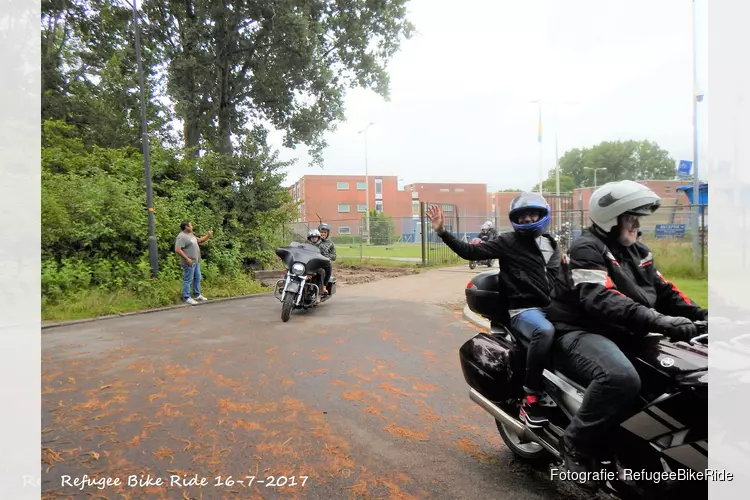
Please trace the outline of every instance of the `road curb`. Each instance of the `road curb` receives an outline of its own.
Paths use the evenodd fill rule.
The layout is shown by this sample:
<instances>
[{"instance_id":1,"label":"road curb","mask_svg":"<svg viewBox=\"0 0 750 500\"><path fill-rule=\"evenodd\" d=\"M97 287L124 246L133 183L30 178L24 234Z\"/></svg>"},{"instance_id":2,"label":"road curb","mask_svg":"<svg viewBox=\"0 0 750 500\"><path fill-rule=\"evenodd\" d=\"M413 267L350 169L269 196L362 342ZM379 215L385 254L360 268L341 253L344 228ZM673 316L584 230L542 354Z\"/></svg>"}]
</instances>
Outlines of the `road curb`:
<instances>
[{"instance_id":1,"label":"road curb","mask_svg":"<svg viewBox=\"0 0 750 500\"><path fill-rule=\"evenodd\" d=\"M491 329L489 320L486 319L478 315L469 309L468 305L463 308L463 317L470 322L476 326L485 330L490 331Z\"/></svg>"},{"instance_id":2,"label":"road curb","mask_svg":"<svg viewBox=\"0 0 750 500\"><path fill-rule=\"evenodd\" d=\"M170 306L116 314L61 322L42 324L41 329L46 330L68 326L118 318L147 314L183 308L202 307L208 306L215 303L221 303L236 300L266 297L273 296L273 292L264 292L261 293L231 297L227 297L212 299L210 301L193 306L184 303Z\"/></svg>"}]
</instances>

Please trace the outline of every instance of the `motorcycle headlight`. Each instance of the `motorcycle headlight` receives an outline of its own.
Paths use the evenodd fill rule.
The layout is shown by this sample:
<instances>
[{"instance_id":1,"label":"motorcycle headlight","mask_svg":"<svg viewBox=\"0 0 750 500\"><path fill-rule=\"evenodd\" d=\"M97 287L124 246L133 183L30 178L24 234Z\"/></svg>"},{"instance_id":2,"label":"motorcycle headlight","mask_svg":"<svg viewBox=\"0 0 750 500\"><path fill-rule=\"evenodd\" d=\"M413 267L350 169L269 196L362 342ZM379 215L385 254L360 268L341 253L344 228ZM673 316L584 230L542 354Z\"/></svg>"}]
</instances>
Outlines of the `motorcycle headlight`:
<instances>
[{"instance_id":1,"label":"motorcycle headlight","mask_svg":"<svg viewBox=\"0 0 750 500\"><path fill-rule=\"evenodd\" d=\"M292 267L292 272L295 274L301 275L305 273L305 267L303 264L299 263L294 263Z\"/></svg>"}]
</instances>

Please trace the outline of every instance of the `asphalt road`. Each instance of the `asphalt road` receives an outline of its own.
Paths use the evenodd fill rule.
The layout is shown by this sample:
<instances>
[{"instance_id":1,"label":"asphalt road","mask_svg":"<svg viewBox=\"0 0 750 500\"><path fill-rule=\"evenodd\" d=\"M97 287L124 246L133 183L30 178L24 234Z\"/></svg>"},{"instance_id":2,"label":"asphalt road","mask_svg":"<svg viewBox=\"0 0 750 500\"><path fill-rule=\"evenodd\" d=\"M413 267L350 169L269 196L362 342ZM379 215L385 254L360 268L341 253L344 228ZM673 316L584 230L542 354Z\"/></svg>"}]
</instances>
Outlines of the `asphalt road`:
<instances>
[{"instance_id":1,"label":"asphalt road","mask_svg":"<svg viewBox=\"0 0 750 500\"><path fill-rule=\"evenodd\" d=\"M277 498L336 499L342 498L539 499L570 498L571 490L549 481L549 472L522 464L503 446L491 417L469 400L456 351L476 331L455 312L439 306L346 295L345 288L314 312L294 312L288 324L280 321L280 302L267 296L56 328L43 333L43 498ZM61 485L64 474L75 478L110 479L110 487ZM170 475L207 478L205 487L168 486ZM129 476L163 478L167 485L127 486ZM217 475L225 483L228 476L245 484L217 485ZM274 486L281 481L297 486Z\"/></svg>"}]
</instances>

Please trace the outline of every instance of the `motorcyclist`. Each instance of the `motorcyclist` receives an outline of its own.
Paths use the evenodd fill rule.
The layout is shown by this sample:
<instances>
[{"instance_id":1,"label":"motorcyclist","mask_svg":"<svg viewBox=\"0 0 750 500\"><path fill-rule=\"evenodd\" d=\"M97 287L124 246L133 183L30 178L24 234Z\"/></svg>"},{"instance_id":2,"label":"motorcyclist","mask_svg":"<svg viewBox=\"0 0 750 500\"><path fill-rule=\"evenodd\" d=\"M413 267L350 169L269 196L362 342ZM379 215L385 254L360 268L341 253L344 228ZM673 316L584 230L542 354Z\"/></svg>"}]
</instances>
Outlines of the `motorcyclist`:
<instances>
[{"instance_id":1,"label":"motorcyclist","mask_svg":"<svg viewBox=\"0 0 750 500\"><path fill-rule=\"evenodd\" d=\"M479 238L485 241L494 239L498 237L498 233L494 226L492 222L488 220L481 227L479 235Z\"/></svg>"},{"instance_id":2,"label":"motorcyclist","mask_svg":"<svg viewBox=\"0 0 750 500\"><path fill-rule=\"evenodd\" d=\"M526 393L519 416L529 427L538 428L548 424L548 419L538 401L544 394L543 371L547 367L555 333L553 325L546 319L544 309L550 302L550 295L560 274L561 252L555 240L546 232L550 222L550 209L545 199L537 193L523 193L511 201L509 216L514 231L501 234L497 238L473 245L461 241L443 228L443 213L439 206L431 206L428 210L428 215L436 232L449 248L465 260L476 261L498 259L500 270L499 279L502 287L507 293L510 321L511 327L523 335L529 343L524 388Z\"/></svg>"},{"instance_id":3,"label":"motorcyclist","mask_svg":"<svg viewBox=\"0 0 750 500\"><path fill-rule=\"evenodd\" d=\"M330 233L330 229L329 225L325 223L321 223L318 228L318 230L320 233L322 242L320 246L321 252L324 256L328 257L331 261L335 261L337 257L335 245L333 241L329 239Z\"/></svg>"},{"instance_id":4,"label":"motorcyclist","mask_svg":"<svg viewBox=\"0 0 750 500\"><path fill-rule=\"evenodd\" d=\"M328 257L324 252L324 241L321 237L321 233L317 228L309 231L307 239L310 243L316 246L320 250L322 255ZM329 294L329 284L332 273L332 265L330 260L323 265L324 275L323 281L324 289L321 293L321 298Z\"/></svg>"},{"instance_id":5,"label":"motorcyclist","mask_svg":"<svg viewBox=\"0 0 750 500\"><path fill-rule=\"evenodd\" d=\"M566 469L578 473L599 470L597 461L607 461L611 449L605 440L622 421L638 397L641 386L640 376L622 350L635 345L650 332L663 333L673 341L688 340L698 334L694 321L707 319L708 311L699 307L658 271L653 255L647 246L638 240L641 217L650 215L660 207L660 198L646 186L632 181L607 183L594 192L589 202L589 217L593 223L570 245L569 262L563 261L561 280L568 283L556 291L546 315L558 331L554 347L555 367L587 388L581 408L565 431L560 443ZM582 486L597 487L593 481L582 481ZM592 477L581 473L578 477Z\"/></svg>"}]
</instances>

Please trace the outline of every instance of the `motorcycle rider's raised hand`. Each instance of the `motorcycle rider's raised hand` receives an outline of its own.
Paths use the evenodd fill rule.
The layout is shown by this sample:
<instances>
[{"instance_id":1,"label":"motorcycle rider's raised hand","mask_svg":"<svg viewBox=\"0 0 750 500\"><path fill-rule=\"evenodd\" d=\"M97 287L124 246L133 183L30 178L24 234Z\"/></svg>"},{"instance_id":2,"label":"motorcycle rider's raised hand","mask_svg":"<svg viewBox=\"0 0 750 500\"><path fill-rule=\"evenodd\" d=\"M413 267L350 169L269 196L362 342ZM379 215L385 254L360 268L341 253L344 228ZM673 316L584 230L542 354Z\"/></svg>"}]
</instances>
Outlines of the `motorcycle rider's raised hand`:
<instances>
[{"instance_id":1,"label":"motorcycle rider's raised hand","mask_svg":"<svg viewBox=\"0 0 750 500\"><path fill-rule=\"evenodd\" d=\"M431 205L427 210L427 216L430 220L434 231L441 234L444 230L443 225L444 218L442 208L437 205Z\"/></svg>"},{"instance_id":2,"label":"motorcycle rider's raised hand","mask_svg":"<svg viewBox=\"0 0 750 500\"><path fill-rule=\"evenodd\" d=\"M670 338L670 340L675 342L680 341L687 341L697 336L698 332L697 326L690 320L682 317L660 316L656 320L654 325L658 332L663 334Z\"/></svg>"}]
</instances>

